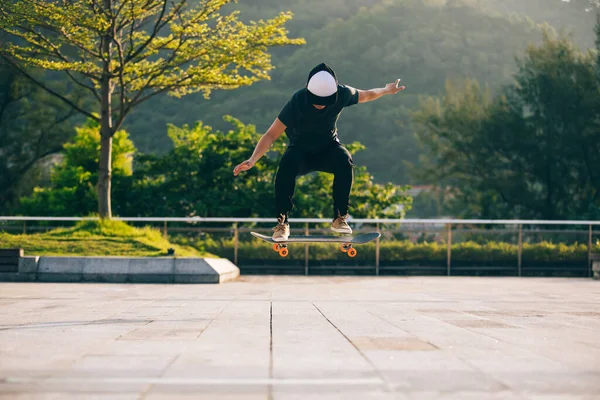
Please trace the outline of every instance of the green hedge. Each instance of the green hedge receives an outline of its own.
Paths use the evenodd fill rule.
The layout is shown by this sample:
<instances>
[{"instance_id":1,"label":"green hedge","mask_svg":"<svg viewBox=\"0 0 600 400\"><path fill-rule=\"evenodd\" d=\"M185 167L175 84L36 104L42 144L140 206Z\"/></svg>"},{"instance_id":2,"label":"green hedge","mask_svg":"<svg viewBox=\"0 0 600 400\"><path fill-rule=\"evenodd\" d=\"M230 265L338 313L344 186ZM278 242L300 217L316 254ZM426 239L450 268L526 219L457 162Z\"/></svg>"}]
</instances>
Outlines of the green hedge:
<instances>
[{"instance_id":1,"label":"green hedge","mask_svg":"<svg viewBox=\"0 0 600 400\"><path fill-rule=\"evenodd\" d=\"M428 242L422 243L414 243L407 241L391 241L381 240L380 245L380 260L382 264L418 262L446 263L447 248L445 243ZM453 263L468 262L492 263L500 265L516 265L518 254L518 245L502 242L490 242L482 244L473 242L461 242L452 245L451 258ZM540 242L540 243L523 243L522 258L524 264L545 262L554 263L564 262L566 263L587 261L587 246L583 244L574 244L568 245L560 243ZM252 261L268 264L272 261L290 263L304 262L305 244L289 244L289 256L283 259L273 250L271 244L259 240L239 242L238 259L241 263ZM338 244L309 244L309 258L311 263L320 262L326 263L342 261L346 264L373 265L375 257L375 242L357 246L358 255L352 259L340 251ZM234 254L234 240L208 240L186 241L186 243L204 251L232 259ZM596 251L600 251L600 245L596 245Z\"/></svg>"}]
</instances>

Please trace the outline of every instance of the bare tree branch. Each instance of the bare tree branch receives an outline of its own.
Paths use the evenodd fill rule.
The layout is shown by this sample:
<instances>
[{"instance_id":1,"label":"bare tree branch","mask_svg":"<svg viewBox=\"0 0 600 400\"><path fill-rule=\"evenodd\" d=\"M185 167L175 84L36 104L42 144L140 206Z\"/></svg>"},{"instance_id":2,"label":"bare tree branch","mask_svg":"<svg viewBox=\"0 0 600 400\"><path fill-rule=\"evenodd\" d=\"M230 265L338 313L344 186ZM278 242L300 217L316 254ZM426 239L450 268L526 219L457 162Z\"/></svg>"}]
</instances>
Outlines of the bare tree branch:
<instances>
[{"instance_id":1,"label":"bare tree branch","mask_svg":"<svg viewBox=\"0 0 600 400\"><path fill-rule=\"evenodd\" d=\"M163 18L166 10L167 1L164 1L162 9L154 27L152 33L148 39L134 51L126 56L125 64L132 60L146 48L154 39L160 30L170 22L174 17L178 10L182 8L185 4L187 0L180 0L179 4L175 5L175 6L170 15L165 19L163 23L160 22Z\"/></svg>"},{"instance_id":2,"label":"bare tree branch","mask_svg":"<svg viewBox=\"0 0 600 400\"><path fill-rule=\"evenodd\" d=\"M167 7L167 2L166 0L163 2L163 6L153 30L153 31L149 38L143 44L139 46L137 50L134 51L133 41L132 46L126 58L126 63L133 59L136 56L152 42L160 29L159 28L160 22L163 17ZM132 28L133 30L133 23Z\"/></svg>"},{"instance_id":3,"label":"bare tree branch","mask_svg":"<svg viewBox=\"0 0 600 400\"><path fill-rule=\"evenodd\" d=\"M80 81L69 71L64 71L70 78L70 79L78 85L90 91L95 98L100 101L100 96L95 87L86 85L86 84Z\"/></svg>"},{"instance_id":4,"label":"bare tree branch","mask_svg":"<svg viewBox=\"0 0 600 400\"><path fill-rule=\"evenodd\" d=\"M53 54L59 59L64 62L68 63L69 61L60 51L50 40L40 33L23 26L16 26L19 28L34 35L48 45L53 51L53 53L47 52L47 54L50 58ZM65 70L64 72L70 77L73 82L82 87L88 90L100 101L100 96L96 90L93 86L89 86L80 81L69 71ZM77 71L85 76L91 79L100 79L92 74ZM27 41L44 52L49 51L48 50L34 43Z\"/></svg>"},{"instance_id":5,"label":"bare tree branch","mask_svg":"<svg viewBox=\"0 0 600 400\"><path fill-rule=\"evenodd\" d=\"M56 97L62 101L75 109L81 113L94 120L99 122L101 120L89 112L81 108L70 100L52 89L48 87L36 79L24 69L16 62L3 54L0 54L2 58L17 69L24 76L47 92Z\"/></svg>"},{"instance_id":6,"label":"bare tree branch","mask_svg":"<svg viewBox=\"0 0 600 400\"><path fill-rule=\"evenodd\" d=\"M55 120L52 124L42 131L37 141L35 154L34 157L34 162L44 157L41 152L42 143L46 135L50 132L57 126L65 122L76 114L76 110L70 107L69 110L66 114L59 118ZM21 169L20 173L23 174L29 168L28 166L25 170ZM62 146L58 147L62 149Z\"/></svg>"}]
</instances>

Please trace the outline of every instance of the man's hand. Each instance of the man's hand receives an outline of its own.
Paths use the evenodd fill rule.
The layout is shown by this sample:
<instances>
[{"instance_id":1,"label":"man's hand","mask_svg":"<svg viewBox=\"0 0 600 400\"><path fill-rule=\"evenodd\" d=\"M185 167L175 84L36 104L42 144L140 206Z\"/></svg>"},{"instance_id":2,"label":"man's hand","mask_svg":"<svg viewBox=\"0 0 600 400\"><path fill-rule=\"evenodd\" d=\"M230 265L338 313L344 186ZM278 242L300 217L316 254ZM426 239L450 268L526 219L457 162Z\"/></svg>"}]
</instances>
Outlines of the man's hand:
<instances>
[{"instance_id":1,"label":"man's hand","mask_svg":"<svg viewBox=\"0 0 600 400\"><path fill-rule=\"evenodd\" d=\"M233 172L234 174L234 176L238 176L240 172L245 171L246 171L252 168L255 164L256 163L251 160L246 160L235 167Z\"/></svg>"},{"instance_id":2,"label":"man's hand","mask_svg":"<svg viewBox=\"0 0 600 400\"><path fill-rule=\"evenodd\" d=\"M400 83L401 79L397 79L394 83L388 83L385 87L389 94L395 94L405 89L405 86L399 86L399 81Z\"/></svg>"},{"instance_id":3,"label":"man's hand","mask_svg":"<svg viewBox=\"0 0 600 400\"><path fill-rule=\"evenodd\" d=\"M256 163L269 149L275 140L276 140L282 135L286 128L286 126L277 117L267 131L260 139L251 157L247 160L236 166L233 171L234 175L238 176L240 172L250 170Z\"/></svg>"}]
</instances>

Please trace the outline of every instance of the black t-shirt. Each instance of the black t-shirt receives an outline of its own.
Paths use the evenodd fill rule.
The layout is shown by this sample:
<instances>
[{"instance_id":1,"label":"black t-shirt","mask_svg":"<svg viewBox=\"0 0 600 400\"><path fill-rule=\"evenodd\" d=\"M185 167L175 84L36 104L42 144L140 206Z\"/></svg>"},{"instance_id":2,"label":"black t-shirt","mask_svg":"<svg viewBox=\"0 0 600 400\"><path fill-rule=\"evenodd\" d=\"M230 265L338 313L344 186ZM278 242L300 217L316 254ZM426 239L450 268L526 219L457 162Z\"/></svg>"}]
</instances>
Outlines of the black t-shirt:
<instances>
[{"instance_id":1,"label":"black t-shirt","mask_svg":"<svg viewBox=\"0 0 600 400\"><path fill-rule=\"evenodd\" d=\"M320 110L314 107L308 100L306 93L306 88L297 91L282 109L278 118L286 127L286 133L289 139L289 147L296 147L308 150L319 150L335 142L339 142L337 131L337 121L342 110L344 108L358 103L358 91L354 88L354 93L351 89L343 85L338 85L338 97L336 103Z\"/></svg>"}]
</instances>

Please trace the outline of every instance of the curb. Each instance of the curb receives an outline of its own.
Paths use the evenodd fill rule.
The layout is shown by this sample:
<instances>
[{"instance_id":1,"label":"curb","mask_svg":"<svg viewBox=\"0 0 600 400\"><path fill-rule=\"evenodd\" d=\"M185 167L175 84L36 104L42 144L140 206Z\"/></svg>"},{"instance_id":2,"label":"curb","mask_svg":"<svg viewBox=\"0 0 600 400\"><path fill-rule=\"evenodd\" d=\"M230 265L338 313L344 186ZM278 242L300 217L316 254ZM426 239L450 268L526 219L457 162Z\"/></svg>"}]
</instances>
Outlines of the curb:
<instances>
[{"instance_id":1,"label":"curb","mask_svg":"<svg viewBox=\"0 0 600 400\"><path fill-rule=\"evenodd\" d=\"M209 258L139 257L80 257L26 256L19 258L18 273L0 273L0 281L12 281L71 282L100 282L123 283L222 283L234 280L239 276L240 272L239 268L227 259Z\"/></svg>"}]
</instances>

